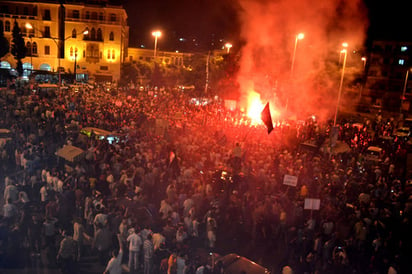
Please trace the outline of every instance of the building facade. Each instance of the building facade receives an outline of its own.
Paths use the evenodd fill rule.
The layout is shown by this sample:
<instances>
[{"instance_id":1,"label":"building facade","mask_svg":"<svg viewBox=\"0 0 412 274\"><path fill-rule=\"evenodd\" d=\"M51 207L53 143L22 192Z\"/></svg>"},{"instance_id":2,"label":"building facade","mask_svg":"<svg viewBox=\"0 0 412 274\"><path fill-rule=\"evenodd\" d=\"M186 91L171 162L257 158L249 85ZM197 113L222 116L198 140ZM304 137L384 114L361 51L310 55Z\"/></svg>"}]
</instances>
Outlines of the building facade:
<instances>
[{"instance_id":1,"label":"building facade","mask_svg":"<svg viewBox=\"0 0 412 274\"><path fill-rule=\"evenodd\" d=\"M409 104L411 97L411 90L412 86L409 80L412 79L407 71L412 67L412 42L382 41L374 41L370 53L367 66L367 75L364 90L364 95L371 98L372 103L382 104L382 107L389 110L397 110L401 108L402 103L404 106L403 111L409 111Z\"/></svg>"},{"instance_id":2,"label":"building facade","mask_svg":"<svg viewBox=\"0 0 412 274\"><path fill-rule=\"evenodd\" d=\"M4 35L9 40L11 45L13 25L16 21L25 39L27 50L27 56L22 61L26 75L39 70L56 72L60 69L61 73L76 74L76 79L81 80L93 77L96 81L117 81L120 77L120 68L127 55L129 31L126 12L122 6L109 5L108 1L93 1L93 5L88 1L66 1L64 5L57 3L60 1L2 1L0 5L0 18L3 22ZM16 68L16 61L10 53L1 59L1 68Z\"/></svg>"}]
</instances>

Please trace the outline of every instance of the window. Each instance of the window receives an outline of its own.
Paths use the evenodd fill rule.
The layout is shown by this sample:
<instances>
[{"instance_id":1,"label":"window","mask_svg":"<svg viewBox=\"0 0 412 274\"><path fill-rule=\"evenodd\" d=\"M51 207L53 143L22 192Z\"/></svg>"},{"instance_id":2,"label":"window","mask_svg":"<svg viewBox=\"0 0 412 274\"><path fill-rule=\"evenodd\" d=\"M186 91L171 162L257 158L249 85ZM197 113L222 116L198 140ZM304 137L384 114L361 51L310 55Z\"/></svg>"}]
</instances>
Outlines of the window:
<instances>
[{"instance_id":1,"label":"window","mask_svg":"<svg viewBox=\"0 0 412 274\"><path fill-rule=\"evenodd\" d=\"M91 19L96 20L97 20L97 12L92 12L91 17Z\"/></svg>"},{"instance_id":2,"label":"window","mask_svg":"<svg viewBox=\"0 0 412 274\"><path fill-rule=\"evenodd\" d=\"M110 51L109 49L107 52L107 59L110 59L111 58Z\"/></svg>"},{"instance_id":3,"label":"window","mask_svg":"<svg viewBox=\"0 0 412 274\"><path fill-rule=\"evenodd\" d=\"M115 22L116 20L116 14L112 14L114 13L110 14L110 20L111 22Z\"/></svg>"},{"instance_id":4,"label":"window","mask_svg":"<svg viewBox=\"0 0 412 274\"><path fill-rule=\"evenodd\" d=\"M114 61L115 57L115 50L112 50L112 58Z\"/></svg>"},{"instance_id":5,"label":"window","mask_svg":"<svg viewBox=\"0 0 412 274\"><path fill-rule=\"evenodd\" d=\"M99 15L99 20L104 20L104 16L102 12L100 12Z\"/></svg>"},{"instance_id":6,"label":"window","mask_svg":"<svg viewBox=\"0 0 412 274\"><path fill-rule=\"evenodd\" d=\"M44 37L49 38L50 38L50 27L49 26L45 26L44 31Z\"/></svg>"},{"instance_id":7,"label":"window","mask_svg":"<svg viewBox=\"0 0 412 274\"><path fill-rule=\"evenodd\" d=\"M408 50L408 47L406 46L401 46L401 52L404 52Z\"/></svg>"},{"instance_id":8,"label":"window","mask_svg":"<svg viewBox=\"0 0 412 274\"><path fill-rule=\"evenodd\" d=\"M87 57L86 56L86 53L84 49L83 51L83 58Z\"/></svg>"},{"instance_id":9,"label":"window","mask_svg":"<svg viewBox=\"0 0 412 274\"><path fill-rule=\"evenodd\" d=\"M102 37L102 32L100 28L97 30L97 39L98 41L102 41L103 40Z\"/></svg>"},{"instance_id":10,"label":"window","mask_svg":"<svg viewBox=\"0 0 412 274\"><path fill-rule=\"evenodd\" d=\"M10 21L6 21L5 24L5 32L10 32L11 28L10 25Z\"/></svg>"},{"instance_id":11,"label":"window","mask_svg":"<svg viewBox=\"0 0 412 274\"><path fill-rule=\"evenodd\" d=\"M88 11L86 11L85 17L86 19L90 19L90 12Z\"/></svg>"},{"instance_id":12,"label":"window","mask_svg":"<svg viewBox=\"0 0 412 274\"><path fill-rule=\"evenodd\" d=\"M392 46L390 45L386 45L385 47L385 51L388 52L392 51Z\"/></svg>"},{"instance_id":13,"label":"window","mask_svg":"<svg viewBox=\"0 0 412 274\"><path fill-rule=\"evenodd\" d=\"M24 7L23 9L23 13L24 15L28 15L28 7Z\"/></svg>"},{"instance_id":14,"label":"window","mask_svg":"<svg viewBox=\"0 0 412 274\"><path fill-rule=\"evenodd\" d=\"M80 16L79 10L73 10L72 12L72 16L73 18L77 18L77 20Z\"/></svg>"},{"instance_id":15,"label":"window","mask_svg":"<svg viewBox=\"0 0 412 274\"><path fill-rule=\"evenodd\" d=\"M32 47L33 54L37 54L37 43L35 42L33 42Z\"/></svg>"},{"instance_id":16,"label":"window","mask_svg":"<svg viewBox=\"0 0 412 274\"><path fill-rule=\"evenodd\" d=\"M72 38L76 38L77 36L77 34L76 29L73 29L72 32Z\"/></svg>"},{"instance_id":17,"label":"window","mask_svg":"<svg viewBox=\"0 0 412 274\"><path fill-rule=\"evenodd\" d=\"M28 56L31 56L31 44L32 43L28 42L26 44L26 51Z\"/></svg>"},{"instance_id":18,"label":"window","mask_svg":"<svg viewBox=\"0 0 412 274\"><path fill-rule=\"evenodd\" d=\"M44 12L44 16L43 20L51 20L50 10L48 9L47 8Z\"/></svg>"},{"instance_id":19,"label":"window","mask_svg":"<svg viewBox=\"0 0 412 274\"><path fill-rule=\"evenodd\" d=\"M405 64L405 60L403 59L399 59L398 62L399 65L404 65Z\"/></svg>"},{"instance_id":20,"label":"window","mask_svg":"<svg viewBox=\"0 0 412 274\"><path fill-rule=\"evenodd\" d=\"M112 32L110 32L109 39L110 41L114 41L114 33Z\"/></svg>"},{"instance_id":21,"label":"window","mask_svg":"<svg viewBox=\"0 0 412 274\"><path fill-rule=\"evenodd\" d=\"M100 66L100 70L108 70L108 66Z\"/></svg>"},{"instance_id":22,"label":"window","mask_svg":"<svg viewBox=\"0 0 412 274\"><path fill-rule=\"evenodd\" d=\"M92 40L96 40L96 32L94 28L92 28L91 31L90 39Z\"/></svg>"},{"instance_id":23,"label":"window","mask_svg":"<svg viewBox=\"0 0 412 274\"><path fill-rule=\"evenodd\" d=\"M73 57L73 47L71 47L70 50L70 57Z\"/></svg>"},{"instance_id":24,"label":"window","mask_svg":"<svg viewBox=\"0 0 412 274\"><path fill-rule=\"evenodd\" d=\"M45 56L46 55L50 55L50 46L46 45L44 49Z\"/></svg>"}]
</instances>

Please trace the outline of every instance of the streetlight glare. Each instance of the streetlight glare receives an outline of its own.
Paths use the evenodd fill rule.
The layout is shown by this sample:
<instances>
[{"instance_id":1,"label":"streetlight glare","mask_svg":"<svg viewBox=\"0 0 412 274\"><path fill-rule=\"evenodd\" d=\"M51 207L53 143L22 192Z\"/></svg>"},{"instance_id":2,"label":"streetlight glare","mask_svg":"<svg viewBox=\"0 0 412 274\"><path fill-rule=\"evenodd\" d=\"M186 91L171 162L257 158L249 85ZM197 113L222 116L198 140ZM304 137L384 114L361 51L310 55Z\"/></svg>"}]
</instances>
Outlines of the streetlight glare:
<instances>
[{"instance_id":1,"label":"streetlight glare","mask_svg":"<svg viewBox=\"0 0 412 274\"><path fill-rule=\"evenodd\" d=\"M302 39L304 38L304 33L300 33L297 35L297 39L301 40Z\"/></svg>"},{"instance_id":2,"label":"streetlight glare","mask_svg":"<svg viewBox=\"0 0 412 274\"><path fill-rule=\"evenodd\" d=\"M161 31L154 31L153 30L152 35L157 38L161 36L162 32L161 34Z\"/></svg>"},{"instance_id":3,"label":"streetlight glare","mask_svg":"<svg viewBox=\"0 0 412 274\"><path fill-rule=\"evenodd\" d=\"M33 29L33 27L30 23L26 23L25 26L25 28L29 29Z\"/></svg>"},{"instance_id":4,"label":"streetlight glare","mask_svg":"<svg viewBox=\"0 0 412 274\"><path fill-rule=\"evenodd\" d=\"M342 46L346 48L347 46L348 48L348 43L344 42L343 44L342 42Z\"/></svg>"}]
</instances>

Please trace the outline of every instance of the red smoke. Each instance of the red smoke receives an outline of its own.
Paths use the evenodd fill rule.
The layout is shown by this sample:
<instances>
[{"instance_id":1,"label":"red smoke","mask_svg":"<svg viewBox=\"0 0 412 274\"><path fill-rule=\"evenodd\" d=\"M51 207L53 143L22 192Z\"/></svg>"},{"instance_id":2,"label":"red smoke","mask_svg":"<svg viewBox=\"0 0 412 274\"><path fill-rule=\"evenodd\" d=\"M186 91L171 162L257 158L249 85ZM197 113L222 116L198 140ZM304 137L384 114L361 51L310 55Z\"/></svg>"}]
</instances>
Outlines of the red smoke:
<instances>
[{"instance_id":1,"label":"red smoke","mask_svg":"<svg viewBox=\"0 0 412 274\"><path fill-rule=\"evenodd\" d=\"M322 0L318 1L300 0L238 0L241 7L240 16L242 25L241 34L245 44L241 52L240 70L238 76L238 81L241 91L241 106L246 107L248 95L251 91L259 92L262 102L270 101L271 105L280 109L288 110L287 118L315 113L324 117L330 117L336 106L336 101L339 84L339 67L337 63L342 42L348 42L350 53L352 49L363 47L367 25L366 11L361 0ZM297 33L304 33L305 37L297 42L293 73L291 74L292 57Z\"/></svg>"}]
</instances>

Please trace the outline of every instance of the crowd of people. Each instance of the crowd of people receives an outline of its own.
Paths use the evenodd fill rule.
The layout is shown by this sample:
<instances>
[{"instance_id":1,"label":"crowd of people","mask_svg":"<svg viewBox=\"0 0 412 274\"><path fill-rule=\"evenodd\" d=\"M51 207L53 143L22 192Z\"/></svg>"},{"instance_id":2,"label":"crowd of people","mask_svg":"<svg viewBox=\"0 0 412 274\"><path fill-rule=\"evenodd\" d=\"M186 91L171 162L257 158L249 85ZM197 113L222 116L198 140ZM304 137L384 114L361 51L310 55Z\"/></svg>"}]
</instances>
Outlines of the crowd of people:
<instances>
[{"instance_id":1,"label":"crowd of people","mask_svg":"<svg viewBox=\"0 0 412 274\"><path fill-rule=\"evenodd\" d=\"M99 87L77 91L1 91L0 128L10 129L13 135L0 149L4 204L0 224L0 267L14 267L31 264L27 259L46 254L41 263L48 267L60 267L64 273L78 273L77 264L86 256L95 255L107 273L211 273L222 273L221 265L214 265L206 254L236 252L255 260L276 273L289 268L298 273L407 273L411 251L411 203L406 162L408 143L402 138L381 138L396 129L396 121L378 115L374 121L363 121L361 128L342 121L332 146L334 128L328 121L305 120L277 123L270 136L263 126L250 125L241 112L226 110L218 100L205 106L194 105L192 99L180 91L170 90L154 91L108 90ZM84 151L83 157L72 162L56 156L56 151L66 145L77 146ZM88 137L79 132L86 127L95 127L118 133L119 138L108 140L93 132ZM383 158L375 161L363 157L367 147L377 143L384 149ZM285 174L297 178L296 186L284 184ZM309 210L306 204L310 199L320 201L320 207ZM335 149L339 142L350 148L340 151Z\"/></svg>"}]
</instances>

